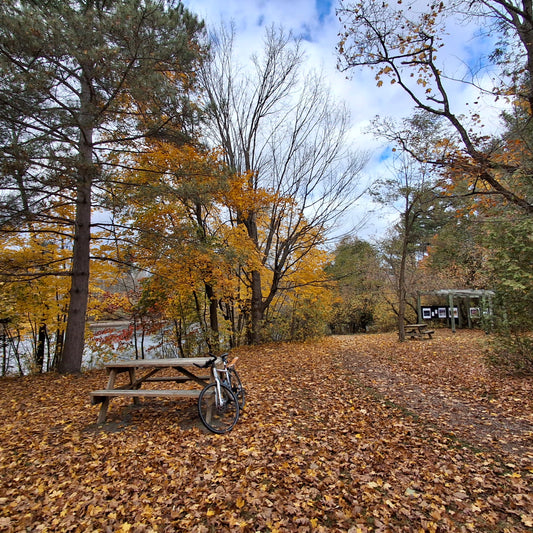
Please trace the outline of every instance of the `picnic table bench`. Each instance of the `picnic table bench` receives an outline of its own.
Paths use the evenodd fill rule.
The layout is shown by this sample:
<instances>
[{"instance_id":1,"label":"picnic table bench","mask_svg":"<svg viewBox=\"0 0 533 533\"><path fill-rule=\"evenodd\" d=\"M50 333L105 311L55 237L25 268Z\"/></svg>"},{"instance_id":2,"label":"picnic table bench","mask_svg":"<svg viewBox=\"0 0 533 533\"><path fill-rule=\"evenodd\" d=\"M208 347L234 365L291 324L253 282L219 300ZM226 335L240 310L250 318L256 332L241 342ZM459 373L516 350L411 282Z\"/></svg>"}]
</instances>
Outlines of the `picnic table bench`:
<instances>
[{"instance_id":1,"label":"picnic table bench","mask_svg":"<svg viewBox=\"0 0 533 533\"><path fill-rule=\"evenodd\" d=\"M136 404L141 397L198 397L203 387L211 381L211 375L198 375L190 371L204 365L213 358L207 357L196 357L192 358L182 358L143 360L118 361L106 364L105 367L109 375L106 389L92 391L90 395L92 405L101 404L97 420L98 425L105 422L111 397L131 397ZM177 384L192 382L201 386L201 388L187 389L181 389L177 388L167 389L156 388L142 389L142 385L148 383L158 383L161 382L173 382ZM125 385L116 386L117 374L128 373L129 380ZM178 375L155 375L166 369L171 369L177 371ZM139 377L138 372L143 372Z\"/></svg>"},{"instance_id":2,"label":"picnic table bench","mask_svg":"<svg viewBox=\"0 0 533 533\"><path fill-rule=\"evenodd\" d=\"M422 324L411 324L405 325L405 335L411 338L416 338L420 339L426 337L430 339L435 332L436 331L427 329L427 324L420 323Z\"/></svg>"}]
</instances>

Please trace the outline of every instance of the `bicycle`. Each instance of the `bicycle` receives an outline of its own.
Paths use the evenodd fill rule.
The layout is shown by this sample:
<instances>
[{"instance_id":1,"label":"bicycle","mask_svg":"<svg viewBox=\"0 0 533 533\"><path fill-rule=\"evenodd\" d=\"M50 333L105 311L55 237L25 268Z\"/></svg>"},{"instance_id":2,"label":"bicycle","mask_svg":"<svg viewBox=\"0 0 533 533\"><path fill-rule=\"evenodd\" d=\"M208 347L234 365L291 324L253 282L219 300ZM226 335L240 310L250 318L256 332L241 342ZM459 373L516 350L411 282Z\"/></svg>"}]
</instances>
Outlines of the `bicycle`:
<instances>
[{"instance_id":1,"label":"bicycle","mask_svg":"<svg viewBox=\"0 0 533 533\"><path fill-rule=\"evenodd\" d=\"M235 367L238 357L236 357L229 363L227 363L228 353L225 353L220 356L223 362L226 378L223 382L230 388L237 398L238 400L240 411L244 410L245 400L245 390L243 386L237 371Z\"/></svg>"},{"instance_id":2,"label":"bicycle","mask_svg":"<svg viewBox=\"0 0 533 533\"><path fill-rule=\"evenodd\" d=\"M219 356L223 364L223 368L216 368L217 357L213 356L206 364L200 368L210 368L213 378L213 382L204 387L200 394L198 401L198 408L200 417L206 428L215 433L222 434L230 431L238 421L240 410L244 407L245 399L245 392L235 367L236 357L229 365L227 361L228 353Z\"/></svg>"}]
</instances>

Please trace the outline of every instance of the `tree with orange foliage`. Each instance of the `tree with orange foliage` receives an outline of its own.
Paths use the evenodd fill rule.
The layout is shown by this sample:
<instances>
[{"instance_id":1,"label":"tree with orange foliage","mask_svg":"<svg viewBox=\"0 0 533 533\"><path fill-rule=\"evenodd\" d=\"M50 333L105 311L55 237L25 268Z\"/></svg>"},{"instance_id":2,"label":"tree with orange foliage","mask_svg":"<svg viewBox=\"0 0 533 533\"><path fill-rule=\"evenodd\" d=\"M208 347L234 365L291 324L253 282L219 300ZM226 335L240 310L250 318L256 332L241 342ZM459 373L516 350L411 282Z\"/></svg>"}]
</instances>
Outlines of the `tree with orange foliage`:
<instances>
[{"instance_id":1,"label":"tree with orange foliage","mask_svg":"<svg viewBox=\"0 0 533 533\"><path fill-rule=\"evenodd\" d=\"M186 350L189 343L185 342L189 328L200 327L201 333L197 340L203 350L218 350L220 330L219 317L224 302L239 301L238 269L245 263L249 263L251 255L246 234L224 221L225 201L237 185L223 163L217 150L209 151L200 146L184 145L153 139L146 143L144 152L132 155L133 160L125 166L136 170L117 172L113 194L113 210L116 214L117 250L116 259L136 269L145 278L141 283L139 298L132 311L152 308L160 318L159 324L174 323L178 351ZM236 330L231 325L231 342L235 343ZM117 168L125 167L122 162Z\"/></svg>"}]
</instances>

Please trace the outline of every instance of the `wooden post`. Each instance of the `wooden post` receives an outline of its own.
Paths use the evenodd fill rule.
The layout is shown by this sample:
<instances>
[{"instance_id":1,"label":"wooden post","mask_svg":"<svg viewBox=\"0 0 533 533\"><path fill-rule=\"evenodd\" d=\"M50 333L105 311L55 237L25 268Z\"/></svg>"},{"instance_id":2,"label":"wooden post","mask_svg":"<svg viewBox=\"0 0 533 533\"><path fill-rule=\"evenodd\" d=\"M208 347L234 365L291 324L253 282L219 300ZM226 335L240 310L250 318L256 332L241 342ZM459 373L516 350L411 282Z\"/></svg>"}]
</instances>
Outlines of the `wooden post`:
<instances>
[{"instance_id":1,"label":"wooden post","mask_svg":"<svg viewBox=\"0 0 533 533\"><path fill-rule=\"evenodd\" d=\"M129 368L128 370L130 381L130 387L133 387L135 383L136 376L135 375L135 368ZM133 397L133 404L138 406L139 402L139 397ZM139 386L134 387L139 389Z\"/></svg>"},{"instance_id":2,"label":"wooden post","mask_svg":"<svg viewBox=\"0 0 533 533\"><path fill-rule=\"evenodd\" d=\"M456 330L455 326L454 307L453 293L451 291L449 294L449 303L450 317L451 329L454 334Z\"/></svg>"},{"instance_id":3,"label":"wooden post","mask_svg":"<svg viewBox=\"0 0 533 533\"><path fill-rule=\"evenodd\" d=\"M489 326L489 331L493 332L492 331L494 328L494 321L493 316L494 318L493 311L493 305L492 296L490 293L488 296L488 308L489 318L488 322Z\"/></svg>"},{"instance_id":4,"label":"wooden post","mask_svg":"<svg viewBox=\"0 0 533 533\"><path fill-rule=\"evenodd\" d=\"M97 420L97 424L101 424L105 423L106 418L109 405L110 401L110 397L109 396L104 399L101 405L98 416ZM114 389L115 380L117 372L115 369L111 369L109 375L107 389Z\"/></svg>"}]
</instances>

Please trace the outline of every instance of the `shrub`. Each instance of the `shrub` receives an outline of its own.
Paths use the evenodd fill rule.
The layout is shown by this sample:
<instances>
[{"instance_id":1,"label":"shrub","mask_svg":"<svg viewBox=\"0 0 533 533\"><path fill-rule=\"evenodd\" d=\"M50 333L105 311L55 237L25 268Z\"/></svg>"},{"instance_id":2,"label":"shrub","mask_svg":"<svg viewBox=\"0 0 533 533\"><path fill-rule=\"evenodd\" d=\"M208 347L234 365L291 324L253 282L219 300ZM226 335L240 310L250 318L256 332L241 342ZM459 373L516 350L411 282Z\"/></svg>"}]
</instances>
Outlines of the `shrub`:
<instances>
[{"instance_id":1,"label":"shrub","mask_svg":"<svg viewBox=\"0 0 533 533\"><path fill-rule=\"evenodd\" d=\"M531 336L509 332L505 333L499 332L494 335L490 341L490 350L487 356L487 360L490 365L497 367L507 372L525 374L533 374L533 339Z\"/></svg>"}]
</instances>

